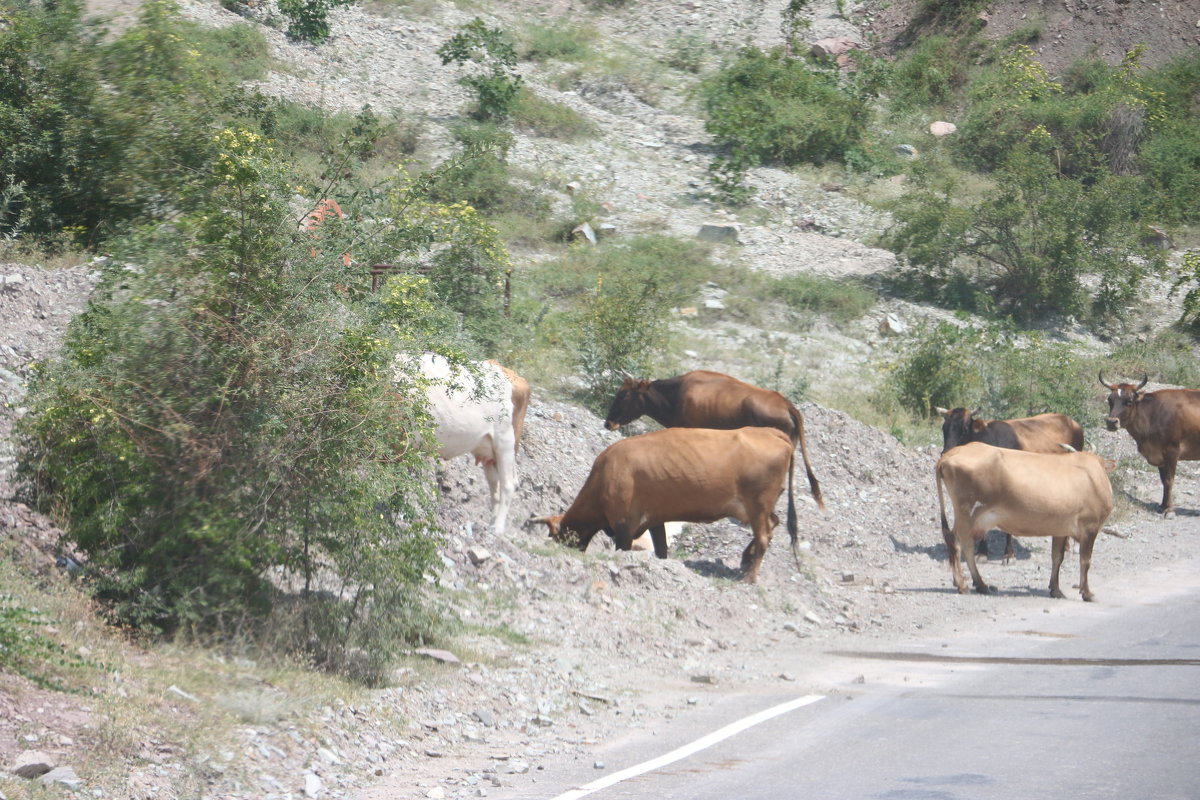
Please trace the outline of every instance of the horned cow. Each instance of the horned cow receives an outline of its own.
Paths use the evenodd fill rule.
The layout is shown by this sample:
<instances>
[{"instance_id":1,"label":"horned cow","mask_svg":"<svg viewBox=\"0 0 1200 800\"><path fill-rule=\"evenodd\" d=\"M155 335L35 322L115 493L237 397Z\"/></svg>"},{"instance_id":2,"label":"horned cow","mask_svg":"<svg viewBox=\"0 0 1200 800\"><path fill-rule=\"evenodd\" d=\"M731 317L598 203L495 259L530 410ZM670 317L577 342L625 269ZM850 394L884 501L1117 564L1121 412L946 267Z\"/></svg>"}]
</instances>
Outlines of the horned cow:
<instances>
[{"instance_id":1,"label":"horned cow","mask_svg":"<svg viewBox=\"0 0 1200 800\"><path fill-rule=\"evenodd\" d=\"M1178 460L1200 460L1200 390L1164 389L1151 392L1142 391L1148 380L1148 375L1136 386L1130 383L1108 384L1100 372L1099 381L1110 393L1107 399L1109 411L1104 421L1109 432L1125 428L1137 444L1139 453L1152 465L1158 467L1163 489L1161 508L1164 517L1169 518L1175 515L1172 493Z\"/></svg>"},{"instance_id":2,"label":"horned cow","mask_svg":"<svg viewBox=\"0 0 1200 800\"><path fill-rule=\"evenodd\" d=\"M793 492L794 443L784 434L773 428L745 427L734 430L670 428L624 439L608 447L595 460L583 487L565 514L534 519L547 525L552 539L585 550L597 531L608 533L618 549L629 550L634 539L649 530L657 558L668 557L665 523L672 521L708 523L730 516L750 525L754 535L741 558L742 580L756 582L759 567L779 520L773 511L786 481L788 493L787 527L794 555L797 559L797 526Z\"/></svg>"},{"instance_id":3,"label":"horned cow","mask_svg":"<svg viewBox=\"0 0 1200 800\"><path fill-rule=\"evenodd\" d=\"M1094 541L1112 510L1112 489L1106 473L1115 465L1092 453L1077 452L1054 455L999 448L981 443L969 443L950 450L938 460L935 471L943 537L947 547L954 584L961 594L967 591L959 559L960 549L965 556L977 592L992 592L979 573L973 543L995 526L1016 536L1053 536L1050 595L1057 598L1064 597L1059 584L1059 573L1069 538L1079 542L1081 596L1087 601L1095 599L1087 582ZM954 509L953 531L946 520L943 486Z\"/></svg>"}]
</instances>

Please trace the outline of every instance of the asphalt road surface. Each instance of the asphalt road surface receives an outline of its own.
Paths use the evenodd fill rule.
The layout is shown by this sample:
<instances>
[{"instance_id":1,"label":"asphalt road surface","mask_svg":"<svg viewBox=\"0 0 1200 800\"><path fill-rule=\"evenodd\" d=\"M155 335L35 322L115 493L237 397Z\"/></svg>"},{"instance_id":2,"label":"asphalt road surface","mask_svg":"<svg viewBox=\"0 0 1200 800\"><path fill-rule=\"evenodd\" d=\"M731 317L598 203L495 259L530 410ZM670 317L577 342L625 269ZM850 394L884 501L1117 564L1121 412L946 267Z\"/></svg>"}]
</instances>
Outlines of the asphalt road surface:
<instances>
[{"instance_id":1,"label":"asphalt road surface","mask_svg":"<svg viewBox=\"0 0 1200 800\"><path fill-rule=\"evenodd\" d=\"M1051 600L1054 616L1018 605L988 630L897 643L892 647L824 653L820 664L807 664L800 691L725 698L706 711L684 715L661 731L632 731L627 739L597 749L604 771L583 763L547 769L535 785L492 797L614 800L645 797L702 800L805 798L865 798L888 800L1030 800L1034 798L1197 800L1200 790L1200 561L1177 565L1167 578L1150 576L1151 585L1129 585L1106 605ZM861 675L840 688L825 678L834 671Z\"/></svg>"}]
</instances>

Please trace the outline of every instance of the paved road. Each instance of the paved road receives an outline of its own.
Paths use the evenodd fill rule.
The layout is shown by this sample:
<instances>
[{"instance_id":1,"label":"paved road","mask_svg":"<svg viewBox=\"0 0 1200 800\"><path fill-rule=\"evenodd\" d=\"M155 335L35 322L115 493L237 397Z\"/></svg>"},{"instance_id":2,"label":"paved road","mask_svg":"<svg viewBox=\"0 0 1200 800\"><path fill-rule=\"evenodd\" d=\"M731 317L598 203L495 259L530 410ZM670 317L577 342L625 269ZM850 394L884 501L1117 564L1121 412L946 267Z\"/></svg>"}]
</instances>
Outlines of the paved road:
<instances>
[{"instance_id":1,"label":"paved road","mask_svg":"<svg viewBox=\"0 0 1200 800\"><path fill-rule=\"evenodd\" d=\"M1107 607L1078 603L1053 606L1068 612L1052 616L999 619L996 630L948 639L915 641L892 648L827 654L828 663L863 672L863 681L748 728L694 754L607 787L589 791L589 784L685 745L739 719L796 697L774 693L735 698L649 736L643 731L601 753L606 774L582 764L541 776L537 785L503 797L615 800L646 797L683 799L876 798L883 800L1025 800L1040 798L1200 799L1200 562L1175 572L1173 586L1131 587Z\"/></svg>"}]
</instances>

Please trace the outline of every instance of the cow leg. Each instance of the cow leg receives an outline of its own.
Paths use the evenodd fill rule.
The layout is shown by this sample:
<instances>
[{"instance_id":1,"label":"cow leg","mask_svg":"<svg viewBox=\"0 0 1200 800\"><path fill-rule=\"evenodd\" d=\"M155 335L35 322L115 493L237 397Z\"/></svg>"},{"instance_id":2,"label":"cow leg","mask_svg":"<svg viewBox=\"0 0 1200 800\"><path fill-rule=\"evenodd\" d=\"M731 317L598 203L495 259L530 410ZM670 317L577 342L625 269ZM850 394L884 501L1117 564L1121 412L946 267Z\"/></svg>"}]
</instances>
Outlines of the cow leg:
<instances>
[{"instance_id":1,"label":"cow leg","mask_svg":"<svg viewBox=\"0 0 1200 800\"><path fill-rule=\"evenodd\" d=\"M668 546L666 532L664 523L655 526L651 526L649 530L654 547L654 551L657 558L664 559L668 557Z\"/></svg>"},{"instance_id":2,"label":"cow leg","mask_svg":"<svg viewBox=\"0 0 1200 800\"><path fill-rule=\"evenodd\" d=\"M742 581L748 583L755 583L762 560L769 545L773 534L772 516L769 512L756 516L752 529L753 533L752 540L743 553L741 561Z\"/></svg>"},{"instance_id":3,"label":"cow leg","mask_svg":"<svg viewBox=\"0 0 1200 800\"><path fill-rule=\"evenodd\" d=\"M948 556L948 562L952 572L952 580L959 594L965 594L967 590L960 562L960 546L956 535L948 527L943 516L942 525L942 530Z\"/></svg>"},{"instance_id":4,"label":"cow leg","mask_svg":"<svg viewBox=\"0 0 1200 800\"><path fill-rule=\"evenodd\" d=\"M975 556L977 560L987 561L989 552L988 549L988 539L986 533L985 533L984 537L977 541L974 548Z\"/></svg>"},{"instance_id":5,"label":"cow leg","mask_svg":"<svg viewBox=\"0 0 1200 800\"><path fill-rule=\"evenodd\" d=\"M1099 530L1094 530L1084 537L1079 546L1080 556L1080 590L1083 600L1090 602L1094 600L1094 594L1090 591L1088 583L1088 574L1090 567L1091 555Z\"/></svg>"},{"instance_id":6,"label":"cow leg","mask_svg":"<svg viewBox=\"0 0 1200 800\"><path fill-rule=\"evenodd\" d=\"M1065 595L1061 590L1059 582L1060 569L1063 561L1066 549L1067 537L1059 536L1055 536L1052 540L1052 569L1050 581L1050 596L1054 598L1065 599Z\"/></svg>"},{"instance_id":7,"label":"cow leg","mask_svg":"<svg viewBox=\"0 0 1200 800\"><path fill-rule=\"evenodd\" d=\"M1163 462L1159 469L1163 490L1161 509L1164 519L1172 518L1176 515L1172 500L1173 486L1179 454L1178 448L1164 448L1163 457Z\"/></svg>"},{"instance_id":8,"label":"cow leg","mask_svg":"<svg viewBox=\"0 0 1200 800\"><path fill-rule=\"evenodd\" d=\"M1005 533L1006 541L1006 545L1003 563L1004 565L1008 565L1015 557L1014 542L1014 538L1010 533Z\"/></svg>"},{"instance_id":9,"label":"cow leg","mask_svg":"<svg viewBox=\"0 0 1200 800\"><path fill-rule=\"evenodd\" d=\"M968 567L972 576L973 584L976 591L982 594L988 594L994 591L983 579L977 566L974 548L968 547L963 548ZM962 592L964 587L960 587L960 592ZM974 536L974 530L971 535Z\"/></svg>"}]
</instances>

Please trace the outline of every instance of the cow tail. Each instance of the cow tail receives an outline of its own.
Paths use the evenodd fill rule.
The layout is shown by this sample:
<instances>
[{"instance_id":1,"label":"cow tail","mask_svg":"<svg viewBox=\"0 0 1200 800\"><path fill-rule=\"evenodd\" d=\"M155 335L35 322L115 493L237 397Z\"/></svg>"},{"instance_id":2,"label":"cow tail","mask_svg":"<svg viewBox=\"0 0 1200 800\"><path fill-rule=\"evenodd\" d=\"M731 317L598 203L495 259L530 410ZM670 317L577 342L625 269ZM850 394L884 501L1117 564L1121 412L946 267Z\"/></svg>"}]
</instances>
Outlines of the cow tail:
<instances>
[{"instance_id":1,"label":"cow tail","mask_svg":"<svg viewBox=\"0 0 1200 800\"><path fill-rule=\"evenodd\" d=\"M792 404L789 411L795 429L795 437L799 444L811 492L819 508L823 510L825 506L819 482L812 469L807 449L803 418L800 411Z\"/></svg>"},{"instance_id":2,"label":"cow tail","mask_svg":"<svg viewBox=\"0 0 1200 800\"><path fill-rule=\"evenodd\" d=\"M787 526L791 548L798 570L802 569L799 556L798 537L798 526L794 498L794 468L795 454L793 449L789 456Z\"/></svg>"},{"instance_id":3,"label":"cow tail","mask_svg":"<svg viewBox=\"0 0 1200 800\"><path fill-rule=\"evenodd\" d=\"M935 468L936 486L939 503L940 521L942 533L948 547L951 540L951 533L945 511L943 492L942 463L940 460Z\"/></svg>"}]
</instances>

